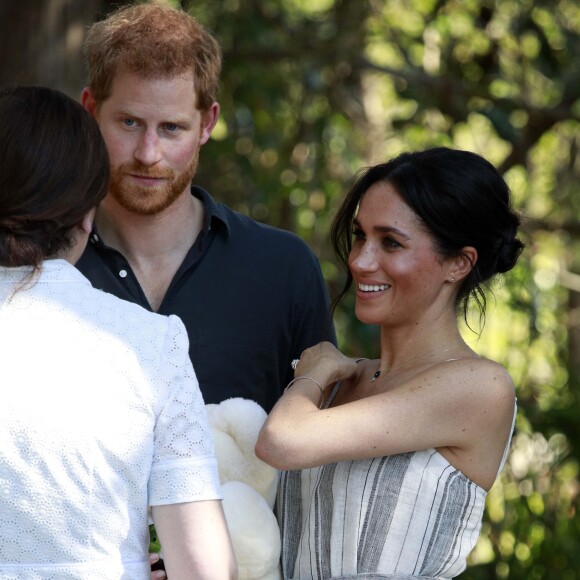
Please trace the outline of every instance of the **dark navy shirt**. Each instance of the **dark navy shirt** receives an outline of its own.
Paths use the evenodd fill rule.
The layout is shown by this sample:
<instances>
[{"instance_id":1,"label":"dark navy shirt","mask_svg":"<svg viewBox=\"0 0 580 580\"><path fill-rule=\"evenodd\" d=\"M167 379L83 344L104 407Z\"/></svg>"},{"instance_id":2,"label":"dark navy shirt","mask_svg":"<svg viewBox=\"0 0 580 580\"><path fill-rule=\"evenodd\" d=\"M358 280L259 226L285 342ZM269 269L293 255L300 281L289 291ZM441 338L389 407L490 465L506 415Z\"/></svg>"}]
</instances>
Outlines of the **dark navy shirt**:
<instances>
[{"instance_id":1,"label":"dark navy shirt","mask_svg":"<svg viewBox=\"0 0 580 580\"><path fill-rule=\"evenodd\" d=\"M218 403L230 397L242 397L254 400L269 412L294 374L289 364L306 348L323 340L337 341L329 318L328 294L317 259L304 241L294 234L259 223L213 200L206 190L192 186L192 193L203 202L205 210L202 231L174 277L158 310L160 314L177 314L189 330L190 356L206 403ZM95 287L152 310L125 256L101 242L98 232L93 230L86 250L76 266Z\"/></svg>"}]
</instances>

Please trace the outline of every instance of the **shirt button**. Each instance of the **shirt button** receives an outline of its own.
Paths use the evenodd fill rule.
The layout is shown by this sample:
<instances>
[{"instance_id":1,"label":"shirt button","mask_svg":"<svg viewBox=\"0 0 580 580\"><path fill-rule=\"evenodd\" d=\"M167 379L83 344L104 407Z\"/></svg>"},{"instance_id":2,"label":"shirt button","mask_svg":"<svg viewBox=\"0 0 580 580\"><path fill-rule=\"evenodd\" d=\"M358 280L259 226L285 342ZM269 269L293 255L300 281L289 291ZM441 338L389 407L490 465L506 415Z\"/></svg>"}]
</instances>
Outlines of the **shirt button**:
<instances>
[{"instance_id":1,"label":"shirt button","mask_svg":"<svg viewBox=\"0 0 580 580\"><path fill-rule=\"evenodd\" d=\"M127 275L127 271L123 269L119 271L119 275L121 278L125 278Z\"/></svg>"}]
</instances>

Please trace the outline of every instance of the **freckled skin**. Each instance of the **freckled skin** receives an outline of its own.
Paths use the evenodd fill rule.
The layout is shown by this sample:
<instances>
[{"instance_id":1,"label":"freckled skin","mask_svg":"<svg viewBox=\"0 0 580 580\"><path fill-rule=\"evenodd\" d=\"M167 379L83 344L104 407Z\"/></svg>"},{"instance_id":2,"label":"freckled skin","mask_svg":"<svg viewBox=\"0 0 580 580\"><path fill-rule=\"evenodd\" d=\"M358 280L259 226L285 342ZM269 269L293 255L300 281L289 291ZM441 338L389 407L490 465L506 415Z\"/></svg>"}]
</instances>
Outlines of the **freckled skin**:
<instances>
[{"instance_id":1,"label":"freckled skin","mask_svg":"<svg viewBox=\"0 0 580 580\"><path fill-rule=\"evenodd\" d=\"M356 218L356 233L349 259L349 265L356 287L360 284L389 284L389 289L371 294L357 292L355 311L358 319L368 324L409 324L417 328L421 321L421 314L431 317L440 314L442 295L438 292L447 276L448 264L443 262L434 250L434 241L417 220L417 216L403 200L390 183L379 182L372 185L363 196Z\"/></svg>"},{"instance_id":2,"label":"freckled skin","mask_svg":"<svg viewBox=\"0 0 580 580\"><path fill-rule=\"evenodd\" d=\"M294 470L345 460L363 459L434 448L454 467L488 491L495 480L512 425L515 401L513 384L507 372L494 362L479 357L462 339L457 322L456 298L462 281L477 261L477 250L466 245L458 257L447 258L438 254L432 236L390 183L380 182L372 185L363 196L353 224L353 246L348 262L353 278L356 301L355 314L361 322L380 326L381 336L381 359L356 361L340 353L331 343L322 343L303 351L295 375L315 377L321 384L332 385L341 380L341 386L329 407L323 411L324 422L317 408L320 393L311 385L287 391L266 420L256 447L259 457L279 469Z\"/></svg>"}]
</instances>

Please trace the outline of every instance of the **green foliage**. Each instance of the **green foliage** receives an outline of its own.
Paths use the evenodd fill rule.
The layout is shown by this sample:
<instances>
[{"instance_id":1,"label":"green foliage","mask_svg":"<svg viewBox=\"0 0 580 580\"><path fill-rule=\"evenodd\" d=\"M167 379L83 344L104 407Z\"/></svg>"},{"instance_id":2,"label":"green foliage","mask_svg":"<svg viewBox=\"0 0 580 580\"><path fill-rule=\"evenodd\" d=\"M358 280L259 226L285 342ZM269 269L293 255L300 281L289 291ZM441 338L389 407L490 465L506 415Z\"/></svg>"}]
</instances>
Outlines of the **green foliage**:
<instances>
[{"instance_id":1,"label":"green foliage","mask_svg":"<svg viewBox=\"0 0 580 580\"><path fill-rule=\"evenodd\" d=\"M309 242L319 256L331 293L336 295L344 279L329 246L329 226L335 210L358 170L408 149L440 145L474 150L500 167L512 189L516 206L524 216L523 235L527 248L517 268L495 289L481 339L465 328L464 335L478 352L506 364L517 386L519 413L514 448L501 480L491 490L480 541L462 578L544 578L550 574L560 579L580 578L580 537L578 459L580 447L580 332L579 219L580 207L580 4L571 0L226 0L195 0L189 3L190 10L216 34L224 49L224 68L221 94L222 116L217 131L202 152L199 181L223 200L258 219L296 232ZM341 346L352 355L376 356L378 329L360 326L353 317L352 298L348 296L335 318Z\"/></svg>"},{"instance_id":2,"label":"green foliage","mask_svg":"<svg viewBox=\"0 0 580 580\"><path fill-rule=\"evenodd\" d=\"M465 326L462 333L478 352L506 365L517 387L519 413L512 453L502 476L491 491L480 540L462 579L580 579L579 457L580 444L580 5L577 0L221 0L164 0L186 7L216 34L224 50L220 120L209 143L203 147L197 180L219 199L261 221L297 232L317 252L332 296L342 287L344 277L328 245L332 216L358 170L406 150L441 145L477 151L498 166L510 184L516 208L524 215L523 235L527 248L518 265L495 290L480 339ZM21 50L5 50L4 77L57 86L65 76L55 63L78 54L79 16L69 6L85 6L82 18L91 19L110 10L118 2L86 2L43 2L5 3L3 32L9 46L26 37L20 25L44 19L44 44L27 43ZM353 297L348 295L335 317L341 347L353 356L377 356L378 329L361 325L353 318ZM71 24L67 33L53 27L61 18ZM78 82L68 78L63 91ZM69 75L78 67L63 66ZM69 94L78 97L82 84ZM152 535L152 551L159 548Z\"/></svg>"}]
</instances>

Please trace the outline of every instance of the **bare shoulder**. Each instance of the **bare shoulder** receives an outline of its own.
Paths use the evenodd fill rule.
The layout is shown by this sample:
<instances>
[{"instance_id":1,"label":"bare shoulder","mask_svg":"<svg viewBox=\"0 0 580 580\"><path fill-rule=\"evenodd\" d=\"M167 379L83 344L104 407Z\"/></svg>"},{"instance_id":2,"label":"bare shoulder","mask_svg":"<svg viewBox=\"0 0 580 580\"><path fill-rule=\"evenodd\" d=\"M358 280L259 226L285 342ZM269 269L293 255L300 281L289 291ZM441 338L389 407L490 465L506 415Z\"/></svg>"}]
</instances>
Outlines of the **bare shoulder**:
<instances>
[{"instance_id":1,"label":"bare shoulder","mask_svg":"<svg viewBox=\"0 0 580 580\"><path fill-rule=\"evenodd\" d=\"M446 362L439 365L432 371L444 374L449 387L453 390L459 404L463 403L464 411L471 410L470 415L488 416L493 415L499 422L510 421L513 413L515 398L515 390L513 380L505 368L497 362L484 358L469 357Z\"/></svg>"},{"instance_id":2,"label":"bare shoulder","mask_svg":"<svg viewBox=\"0 0 580 580\"><path fill-rule=\"evenodd\" d=\"M442 364L449 364L458 377L464 381L467 388L476 390L481 392L482 396L500 397L507 396L514 397L515 393L513 381L506 369L500 364L494 361L481 357L476 358L470 358L460 359Z\"/></svg>"},{"instance_id":3,"label":"bare shoulder","mask_svg":"<svg viewBox=\"0 0 580 580\"><path fill-rule=\"evenodd\" d=\"M505 417L513 412L515 397L514 385L511 377L503 366L491 360L475 356L470 356L440 363L428 369L416 377L409 385L411 390L420 389L425 393L424 387L428 385L434 386L432 402L443 415L458 413L468 416L477 415L482 408L487 414L491 411Z\"/></svg>"},{"instance_id":4,"label":"bare shoulder","mask_svg":"<svg viewBox=\"0 0 580 580\"><path fill-rule=\"evenodd\" d=\"M498 470L513 424L515 405L515 391L512 379L507 371L502 365L485 358L468 357L444 363L431 370L437 373L440 394L436 406L438 413L437 417L445 422L447 442L438 447L438 451L455 467L486 490L490 488L497 476Z\"/></svg>"}]
</instances>

